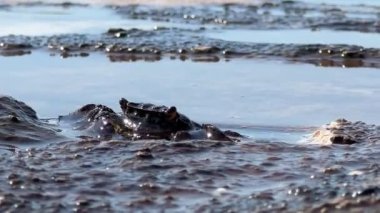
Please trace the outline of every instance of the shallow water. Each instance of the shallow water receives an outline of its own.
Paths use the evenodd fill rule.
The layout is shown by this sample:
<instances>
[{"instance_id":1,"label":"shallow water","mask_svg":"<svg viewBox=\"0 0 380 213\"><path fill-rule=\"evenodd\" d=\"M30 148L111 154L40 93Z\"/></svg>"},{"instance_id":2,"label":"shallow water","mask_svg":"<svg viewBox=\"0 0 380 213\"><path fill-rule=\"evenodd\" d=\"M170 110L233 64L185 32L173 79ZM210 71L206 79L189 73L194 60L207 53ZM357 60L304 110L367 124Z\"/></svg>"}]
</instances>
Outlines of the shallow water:
<instances>
[{"instance_id":1,"label":"shallow water","mask_svg":"<svg viewBox=\"0 0 380 213\"><path fill-rule=\"evenodd\" d=\"M2 26L1 35L7 35L11 34L20 35L49 35L71 33L81 33L85 32L90 33L100 33L109 27L122 25L121 19L111 11L106 9L93 7L91 12L85 7L75 7L69 8L46 6L39 7L14 7L0 11L0 23Z\"/></svg>"},{"instance_id":2,"label":"shallow water","mask_svg":"<svg viewBox=\"0 0 380 213\"><path fill-rule=\"evenodd\" d=\"M306 29L298 30L229 30L216 30L213 32L209 32L205 35L212 38L233 41L259 43L298 44L344 44L357 45L369 48L380 48L380 37L379 33L344 32L342 31L320 30L314 31Z\"/></svg>"},{"instance_id":3,"label":"shallow water","mask_svg":"<svg viewBox=\"0 0 380 213\"><path fill-rule=\"evenodd\" d=\"M154 63L140 61L132 63L112 63L103 56L94 54L89 57L62 59L58 57L51 57L43 53L36 52L31 55L23 57L0 58L3 69L11 71L0 73L3 94L11 94L16 98L25 101L35 108L41 117L56 117L74 110L87 103L101 103L118 110L118 101L122 96L133 101L177 106L178 109L197 121L204 122L246 125L259 124L263 125L302 126L319 125L339 117L344 117L354 120L361 120L375 124L380 118L377 110L380 106L378 95L380 91L378 81L380 74L376 69L361 68L353 69L316 67L312 65L286 63L278 61L252 60L242 60L224 61L217 63L198 63L187 61L165 59ZM15 82L23 87L14 86ZM356 79L351 81L346 79Z\"/></svg>"},{"instance_id":4,"label":"shallow water","mask_svg":"<svg viewBox=\"0 0 380 213\"><path fill-rule=\"evenodd\" d=\"M323 3L334 4L351 5L358 5L362 4L367 5L373 5L380 6L380 2L376 0L342 0L313 0L313 3Z\"/></svg>"},{"instance_id":5,"label":"shallow water","mask_svg":"<svg viewBox=\"0 0 380 213\"><path fill-rule=\"evenodd\" d=\"M2 10L0 8L0 24L2 28L0 32L0 36L12 35L27 35L31 36L65 34L98 34L106 32L110 28L121 28L128 29L132 28L145 29L152 29L157 26L164 27L176 27L195 28L198 26L187 26L179 24L146 20L138 20L124 19L115 13L112 9L98 6L88 7L83 6L65 7L43 5L37 6L23 6L6 8Z\"/></svg>"},{"instance_id":6,"label":"shallow water","mask_svg":"<svg viewBox=\"0 0 380 213\"><path fill-rule=\"evenodd\" d=\"M139 0L140 1L134 0L122 0L124 1L118 0L73 0L72 2L76 3L93 4L118 4L116 5L134 4L138 3L143 4L154 4L169 5L173 4L177 5L186 4L197 4L228 3L232 2L237 3L245 3L258 4L266 1L264 0L201 0L203 1L197 0L184 0L180 1L176 0L157 0L151 1L143 0L145 1ZM359 0L361 1L353 0L314 0L308 3L326 3L331 4L354 5L359 4L374 5L380 5L380 3L376 0ZM1 0L0 3L8 3L29 2L25 0ZM57 0L44 0L38 2L58 3L62 3L67 1Z\"/></svg>"},{"instance_id":7,"label":"shallow water","mask_svg":"<svg viewBox=\"0 0 380 213\"><path fill-rule=\"evenodd\" d=\"M32 106L41 118L56 118L89 103L105 104L120 112L118 101L122 96L132 101L176 106L178 110L198 122L212 123L223 129L234 130L249 137L238 143L227 143L219 141L195 141L173 142L158 140L128 141L106 141L70 139L62 142L35 144L0 144L0 211L26 212L89 211L117 212L134 211L185 211L198 212L211 211L222 212L283 211L288 212L342 210L375 211L380 204L379 153L378 143L365 143L349 146L322 146L308 143L305 139L316 127L340 117L378 124L380 101L379 68L364 68L363 55L355 68L337 67L328 67L321 61L316 60L310 63L322 66L291 62L293 58L284 59L286 54L271 53L272 58L218 56L217 60L200 60L195 57L163 54L151 60L143 55L140 60L115 60L115 55L93 51L78 57L61 58L61 52L44 49L37 45L29 54L17 57L0 57L1 70L0 77L1 93L12 96ZM75 33L98 36L112 27L152 29L156 26L191 29L206 28L201 30L157 31L153 33L164 35L147 41L158 43L175 38L204 41L203 36L236 42L279 43L277 50L281 52L281 44L339 43L378 47L378 34L357 32L364 30L353 27L346 31L338 31L333 25L330 30L310 31L308 25L281 27L269 31L265 24L260 31L239 25L224 26L213 23L201 23L183 20L183 16L171 15L169 20L153 21L154 17L131 19L107 8L95 7L40 6L5 7L0 9L1 34L46 35ZM378 8L364 6L355 11L355 7L343 8L351 13L346 16L373 20ZM321 15L322 7L305 15ZM64 129L62 134L71 137L71 130ZM25 37L21 42L30 39L43 37ZM126 37L127 42L139 39ZM68 35L61 40L69 39L72 35ZM376 54L369 61L378 59ZM373 33L378 28L371 26ZM367 67L379 67L375 64Z\"/></svg>"}]
</instances>

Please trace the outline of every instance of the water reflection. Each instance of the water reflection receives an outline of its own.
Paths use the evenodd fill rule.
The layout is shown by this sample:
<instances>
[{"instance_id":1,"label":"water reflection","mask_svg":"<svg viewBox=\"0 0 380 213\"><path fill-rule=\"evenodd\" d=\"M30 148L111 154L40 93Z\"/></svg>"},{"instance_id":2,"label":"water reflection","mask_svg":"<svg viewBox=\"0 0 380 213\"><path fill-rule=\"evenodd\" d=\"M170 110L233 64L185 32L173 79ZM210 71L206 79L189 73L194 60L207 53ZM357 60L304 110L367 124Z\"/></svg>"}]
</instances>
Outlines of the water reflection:
<instances>
[{"instance_id":1,"label":"water reflection","mask_svg":"<svg viewBox=\"0 0 380 213\"><path fill-rule=\"evenodd\" d=\"M262 56L258 57L250 55L237 54L236 56L226 55L221 56L219 55L170 55L142 54L114 54L110 53L107 56L111 62L136 62L140 61L149 62L155 62L168 59L173 60L187 61L209 63L224 61L239 60L245 59L252 60L256 60L260 58L267 58ZM371 60L369 59L364 60L362 59L339 59L333 58L335 59L320 58L307 57L303 58L290 58L289 60L293 62L299 62L312 64L316 66L327 67L357 68L363 67L374 68L380 68L380 65L376 59ZM90 53L71 54L67 54L63 53L59 55L63 58L77 57L79 56L84 57L88 57ZM277 59L269 57L269 61L274 61Z\"/></svg>"},{"instance_id":2,"label":"water reflection","mask_svg":"<svg viewBox=\"0 0 380 213\"><path fill-rule=\"evenodd\" d=\"M331 60L325 59L324 59L320 61L319 66L328 67L340 66L344 68L361 67L364 65L363 61L360 59L349 59L343 60L339 62Z\"/></svg>"},{"instance_id":3,"label":"water reflection","mask_svg":"<svg viewBox=\"0 0 380 213\"><path fill-rule=\"evenodd\" d=\"M335 67L350 68L369 67L375 68L379 68L379 64L375 61L367 61L365 62L361 59L345 59L341 60L323 59L318 60L312 59L306 59L304 60L293 60L296 61L304 62L308 63L313 64L317 66L326 67Z\"/></svg>"},{"instance_id":4,"label":"water reflection","mask_svg":"<svg viewBox=\"0 0 380 213\"><path fill-rule=\"evenodd\" d=\"M138 61L153 62L159 61L163 58L159 55L152 54L154 55L146 54L108 54L108 57L111 62L136 62Z\"/></svg>"},{"instance_id":5,"label":"water reflection","mask_svg":"<svg viewBox=\"0 0 380 213\"><path fill-rule=\"evenodd\" d=\"M8 57L15 56L22 56L31 54L31 51L29 50L13 50L7 51L9 50L3 51L5 50L0 50L0 56Z\"/></svg>"}]
</instances>

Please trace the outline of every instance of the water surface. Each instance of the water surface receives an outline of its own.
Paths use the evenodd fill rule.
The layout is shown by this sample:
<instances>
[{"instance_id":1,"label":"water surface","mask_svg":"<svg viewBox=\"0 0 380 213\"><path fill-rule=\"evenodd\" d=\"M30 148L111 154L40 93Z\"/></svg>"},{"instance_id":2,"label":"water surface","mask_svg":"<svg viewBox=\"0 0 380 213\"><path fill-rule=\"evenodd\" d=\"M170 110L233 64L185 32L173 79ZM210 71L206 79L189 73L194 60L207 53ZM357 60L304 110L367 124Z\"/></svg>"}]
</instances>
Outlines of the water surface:
<instances>
[{"instance_id":1,"label":"water surface","mask_svg":"<svg viewBox=\"0 0 380 213\"><path fill-rule=\"evenodd\" d=\"M342 0L314 0L313 3L320 3L333 4L350 5L357 5L361 4L366 5L373 5L380 6L380 1L376 0ZM306 0L305 2L307 2Z\"/></svg>"},{"instance_id":2,"label":"water surface","mask_svg":"<svg viewBox=\"0 0 380 213\"><path fill-rule=\"evenodd\" d=\"M194 25L190 25L186 26L181 24L146 20L125 19L118 15L110 8L95 6L84 7L84 6L63 7L57 6L40 5L38 6L18 6L0 9L0 24L2 27L0 32L0 36L12 35L27 35L32 36L66 34L97 34L104 33L110 28L120 28L129 29L134 28L151 30L155 27L172 27L195 28L198 26Z\"/></svg>"},{"instance_id":3,"label":"water surface","mask_svg":"<svg viewBox=\"0 0 380 213\"><path fill-rule=\"evenodd\" d=\"M241 29L233 30L228 30L217 30L205 33L208 37L230 41L261 43L291 44L342 44L357 45L369 48L380 48L380 35L377 33L364 33L360 32L321 30L314 31L307 29L281 30L245 30Z\"/></svg>"},{"instance_id":4,"label":"water surface","mask_svg":"<svg viewBox=\"0 0 380 213\"><path fill-rule=\"evenodd\" d=\"M108 105L118 110L118 101L122 96L133 101L177 106L183 112L198 121L206 122L244 125L248 124L317 126L341 117L375 123L380 119L378 112L380 88L378 81L380 74L376 69L359 68L353 69L316 67L312 65L283 63L279 61L249 60L222 61L218 63L195 63L197 62L164 59L158 62L152 63L141 61L131 63L125 62L111 63L105 56L94 54L86 58L70 58L64 60L57 56L51 57L44 53L34 52L31 56L0 58L4 72L0 73L1 92L25 101L37 110L42 117L52 117L72 111L87 103L99 103Z\"/></svg>"}]
</instances>

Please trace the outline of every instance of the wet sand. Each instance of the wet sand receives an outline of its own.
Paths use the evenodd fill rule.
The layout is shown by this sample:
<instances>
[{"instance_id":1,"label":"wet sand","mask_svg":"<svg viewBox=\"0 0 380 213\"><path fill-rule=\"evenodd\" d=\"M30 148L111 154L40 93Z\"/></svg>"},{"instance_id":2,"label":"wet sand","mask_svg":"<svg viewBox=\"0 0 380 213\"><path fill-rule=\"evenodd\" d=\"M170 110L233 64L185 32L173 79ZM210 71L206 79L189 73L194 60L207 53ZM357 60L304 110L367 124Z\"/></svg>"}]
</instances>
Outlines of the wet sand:
<instances>
[{"instance_id":1,"label":"wet sand","mask_svg":"<svg viewBox=\"0 0 380 213\"><path fill-rule=\"evenodd\" d=\"M113 212L118 211L200 211L280 211L284 212L305 211L309 212L332 211L374 211L379 204L379 161L378 144L346 146L323 147L312 145L294 145L271 141L250 141L232 145L209 141L170 142L166 141L142 141L134 142L120 141L102 142L91 140L87 141L55 143L43 148L14 149L12 153L3 153L0 159L2 171L1 176L3 180L1 186L2 202L0 208L4 210L21 211L38 211L42 209L46 212L69 211L98 211ZM141 156L140 152L149 153Z\"/></svg>"}]
</instances>

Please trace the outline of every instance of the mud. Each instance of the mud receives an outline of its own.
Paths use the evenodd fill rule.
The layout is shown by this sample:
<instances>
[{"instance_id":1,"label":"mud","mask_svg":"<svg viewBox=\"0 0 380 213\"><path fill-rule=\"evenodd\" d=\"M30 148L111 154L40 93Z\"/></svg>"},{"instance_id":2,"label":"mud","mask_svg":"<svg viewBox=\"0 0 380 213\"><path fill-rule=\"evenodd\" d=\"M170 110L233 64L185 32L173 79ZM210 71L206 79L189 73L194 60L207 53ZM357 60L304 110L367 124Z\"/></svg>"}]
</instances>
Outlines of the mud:
<instances>
[{"instance_id":1,"label":"mud","mask_svg":"<svg viewBox=\"0 0 380 213\"><path fill-rule=\"evenodd\" d=\"M35 146L12 143L12 139L1 137L8 145L1 145L0 170L1 185L0 196L0 211L18 212L42 211L46 212L69 211L94 211L115 212L145 210L195 211L200 212L211 210L236 212L247 211L281 211L285 212L304 211L308 212L335 211L374 210L380 203L379 170L379 140L350 145L325 145L306 143L296 145L277 141L256 140L247 138L238 143L230 141L188 140L179 142L164 140L146 140L132 141L127 139L121 140L101 141L88 137L57 141L49 144L43 143ZM3 124L1 135L12 134L20 139L26 131L34 136L58 135L47 124L38 120L36 112L22 102L3 96L1 100ZM363 131L368 129L351 129L348 121L340 120L336 122L346 124L345 133ZM360 123L355 126L364 127L364 123ZM40 138L40 142L44 142L45 138Z\"/></svg>"},{"instance_id":2,"label":"mud","mask_svg":"<svg viewBox=\"0 0 380 213\"><path fill-rule=\"evenodd\" d=\"M42 148L14 149L13 153L5 152L0 159L1 173L1 197L0 210L14 212L39 211L51 212L64 211L94 211L115 212L144 210L171 211L228 211L232 212L251 211L277 211L288 212L303 211L310 212L333 211L374 211L380 202L379 177L379 144L364 145L322 147L311 145L292 145L279 142L257 141L231 144L209 141L170 142L166 141L118 141L102 142L94 140L84 140L77 142L64 142L52 144Z\"/></svg>"},{"instance_id":3,"label":"mud","mask_svg":"<svg viewBox=\"0 0 380 213\"><path fill-rule=\"evenodd\" d=\"M47 37L43 36L30 37L28 36L8 36L0 38L0 54L6 56L30 54L34 50L42 49L50 52L54 55L58 55L64 58L71 57L85 57L94 52L101 52L106 54L112 62L117 61L135 61L140 60L157 61L164 57L170 57L171 59L188 60L210 62L216 62L220 60L232 60L238 58L252 59L261 58L278 59L315 64L319 66L371 67L380 67L380 49L376 48L364 48L360 46L350 45L335 45L313 44L298 45L294 44L247 43L226 41L195 36L190 36L202 30L161 29L149 31L136 29L130 30L120 30L115 35L125 34L124 38L116 38L108 33L116 30L111 28L106 34L97 36L83 35L63 35ZM190 35L183 35L185 32Z\"/></svg>"},{"instance_id":4,"label":"mud","mask_svg":"<svg viewBox=\"0 0 380 213\"><path fill-rule=\"evenodd\" d=\"M150 19L158 21L179 22L191 24L216 25L220 25L224 28L238 28L257 29L261 30L268 29L291 29L308 28L314 30L326 29L335 30L370 32L380 32L380 25L378 15L380 8L375 6L358 5L352 6L346 6L330 4L322 4L308 3L296 1L269 1L264 3L252 4L229 4L190 6L164 7L153 8L148 6L134 5L115 7L115 10L122 15L131 19Z\"/></svg>"},{"instance_id":5,"label":"mud","mask_svg":"<svg viewBox=\"0 0 380 213\"><path fill-rule=\"evenodd\" d=\"M355 45L335 44L290 44L258 43L230 41L208 38L207 32L217 29L232 29L279 30L279 34L284 29L305 29L318 30L323 29L344 31L373 32L378 33L380 28L378 16L380 7L363 5L355 7L323 4L309 4L291 1L284 1L279 3L265 3L252 5L240 4L231 4L199 6L152 6L134 5L110 7L118 14L129 20L150 20L154 22L180 23L182 27L162 27L158 26L153 29L121 28L104 29L104 34L69 34L49 36L32 36L12 35L0 37L0 55L7 56L18 56L28 54L37 50L47 50L53 55L59 55L65 58L76 56L85 57L94 52L101 52L108 56L112 62L119 61L136 61L140 60L155 61L166 58L204 62L215 62L240 58L250 59L257 58L277 59L314 64L320 66L367 67L379 67L380 49ZM81 7L84 5L70 4L47 4L51 6ZM34 3L38 6L47 5L40 3ZM30 7L35 4L30 4L23 5Z\"/></svg>"},{"instance_id":6,"label":"mud","mask_svg":"<svg viewBox=\"0 0 380 213\"><path fill-rule=\"evenodd\" d=\"M35 111L24 103L7 96L0 96L0 141L3 142L14 144L18 142L46 142L50 140L62 138L58 135L58 130L52 126L39 120Z\"/></svg>"}]
</instances>

